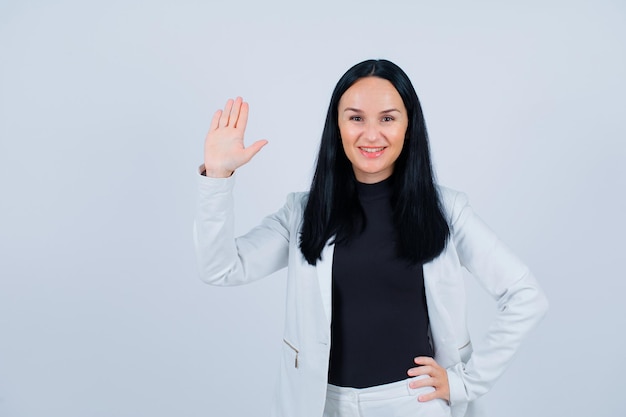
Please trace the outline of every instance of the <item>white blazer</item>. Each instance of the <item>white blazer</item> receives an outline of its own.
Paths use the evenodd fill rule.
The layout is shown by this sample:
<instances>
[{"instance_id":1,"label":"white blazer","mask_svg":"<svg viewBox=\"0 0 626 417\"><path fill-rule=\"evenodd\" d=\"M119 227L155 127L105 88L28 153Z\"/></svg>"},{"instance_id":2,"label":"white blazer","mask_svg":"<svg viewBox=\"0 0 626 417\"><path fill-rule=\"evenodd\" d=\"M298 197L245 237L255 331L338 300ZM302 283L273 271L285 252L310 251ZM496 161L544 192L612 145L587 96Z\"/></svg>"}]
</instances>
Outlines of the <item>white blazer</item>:
<instances>
[{"instance_id":1,"label":"white blazer","mask_svg":"<svg viewBox=\"0 0 626 417\"><path fill-rule=\"evenodd\" d=\"M509 363L525 335L540 321L547 309L547 300L530 271L473 212L465 195L443 187L438 187L451 230L451 236L443 252L434 260L424 265L424 281L435 360L448 371L452 417L485 417L476 407L475 400L487 392ZM199 175L199 196L194 235L200 274L203 281L215 285L240 285L259 279L285 267L288 271L283 353L272 417L322 417L325 402L330 347L331 291L333 245L327 245L317 266L311 266L303 257L298 246L303 213L307 197L306 193L289 193L286 203L280 210L264 219L260 225L238 238L234 238L233 195L234 177L224 179L210 178ZM497 315L479 349L473 350L466 324L466 301L462 268L467 269L497 302Z\"/></svg>"}]
</instances>

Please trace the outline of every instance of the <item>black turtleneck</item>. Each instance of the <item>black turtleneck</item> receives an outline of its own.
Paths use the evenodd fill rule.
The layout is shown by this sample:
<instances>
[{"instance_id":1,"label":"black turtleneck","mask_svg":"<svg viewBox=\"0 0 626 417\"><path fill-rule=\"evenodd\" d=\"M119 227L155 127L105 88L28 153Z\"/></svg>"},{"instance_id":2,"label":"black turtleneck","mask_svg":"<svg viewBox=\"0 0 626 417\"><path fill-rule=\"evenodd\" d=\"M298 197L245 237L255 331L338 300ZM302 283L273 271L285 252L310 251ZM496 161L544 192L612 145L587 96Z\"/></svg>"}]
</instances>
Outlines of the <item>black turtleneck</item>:
<instances>
[{"instance_id":1,"label":"black turtleneck","mask_svg":"<svg viewBox=\"0 0 626 417\"><path fill-rule=\"evenodd\" d=\"M412 266L398 257L395 247L396 236L391 203L391 178L375 184L357 183L358 196L365 215L365 226L364 231L345 242L335 243L333 262L331 346L329 374L329 383L339 386L361 388L384 384L408 378L406 371L415 365L412 359L417 356L433 356L428 336L428 316L424 289L422 265Z\"/></svg>"}]
</instances>

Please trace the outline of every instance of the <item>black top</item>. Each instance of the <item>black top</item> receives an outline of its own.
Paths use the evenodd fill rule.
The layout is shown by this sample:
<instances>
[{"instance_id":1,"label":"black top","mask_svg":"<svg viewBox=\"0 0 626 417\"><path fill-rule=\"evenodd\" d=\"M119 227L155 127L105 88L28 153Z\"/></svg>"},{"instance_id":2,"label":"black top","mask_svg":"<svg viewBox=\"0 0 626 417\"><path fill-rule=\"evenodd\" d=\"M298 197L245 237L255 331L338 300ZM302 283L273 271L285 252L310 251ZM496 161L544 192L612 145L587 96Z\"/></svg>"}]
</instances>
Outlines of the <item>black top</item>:
<instances>
[{"instance_id":1,"label":"black top","mask_svg":"<svg viewBox=\"0 0 626 417\"><path fill-rule=\"evenodd\" d=\"M415 365L412 359L417 356L434 356L428 337L428 317L424 287L422 266L413 266L398 258L395 248L396 234L394 229L391 201L391 178L375 184L357 184L359 199L365 214L365 230L347 243L335 243L333 264L331 344L329 378L331 384L347 387L362 388L398 381L408 377L407 370Z\"/></svg>"}]
</instances>

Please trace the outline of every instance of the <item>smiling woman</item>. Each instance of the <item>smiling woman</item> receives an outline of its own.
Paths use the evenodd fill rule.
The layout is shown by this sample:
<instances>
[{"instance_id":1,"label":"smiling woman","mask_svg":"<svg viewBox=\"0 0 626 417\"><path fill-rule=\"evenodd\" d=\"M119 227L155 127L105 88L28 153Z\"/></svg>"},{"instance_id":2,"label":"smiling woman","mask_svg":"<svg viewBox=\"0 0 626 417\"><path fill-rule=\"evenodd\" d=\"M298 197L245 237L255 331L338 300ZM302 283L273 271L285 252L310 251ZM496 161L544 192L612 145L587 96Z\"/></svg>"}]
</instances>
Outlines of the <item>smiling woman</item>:
<instances>
[{"instance_id":1,"label":"smiling woman","mask_svg":"<svg viewBox=\"0 0 626 417\"><path fill-rule=\"evenodd\" d=\"M204 165L198 177L200 195L195 226L195 243L202 279L214 285L235 285L250 282L287 267L287 303L283 354L273 416L325 417L450 416L486 417L475 400L486 393L506 368L525 335L541 320L548 303L529 269L474 214L465 195L435 184L425 125L419 100L405 72L387 60L370 60L355 65L342 76L333 91L322 136L315 174L309 192L289 194L285 206L242 237L234 238L233 199L233 172L252 158L267 143L263 141L243 146L249 106L240 98L227 101L225 108L215 113L205 141ZM486 337L487 343L474 350L466 324L464 269L469 271L498 303L497 315Z\"/></svg>"}]
</instances>

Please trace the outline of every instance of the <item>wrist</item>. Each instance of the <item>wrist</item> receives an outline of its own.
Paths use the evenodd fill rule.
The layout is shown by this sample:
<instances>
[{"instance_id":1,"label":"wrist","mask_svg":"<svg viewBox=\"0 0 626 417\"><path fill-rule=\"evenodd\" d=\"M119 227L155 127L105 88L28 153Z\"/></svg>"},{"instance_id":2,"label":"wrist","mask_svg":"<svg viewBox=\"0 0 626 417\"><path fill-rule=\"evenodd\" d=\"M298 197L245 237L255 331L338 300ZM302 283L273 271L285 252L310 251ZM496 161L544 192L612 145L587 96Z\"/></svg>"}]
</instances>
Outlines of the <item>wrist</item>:
<instances>
[{"instance_id":1,"label":"wrist","mask_svg":"<svg viewBox=\"0 0 626 417\"><path fill-rule=\"evenodd\" d=\"M224 170L220 169L207 169L206 166L201 168L201 175L213 178L227 178L233 175L233 171Z\"/></svg>"}]
</instances>

